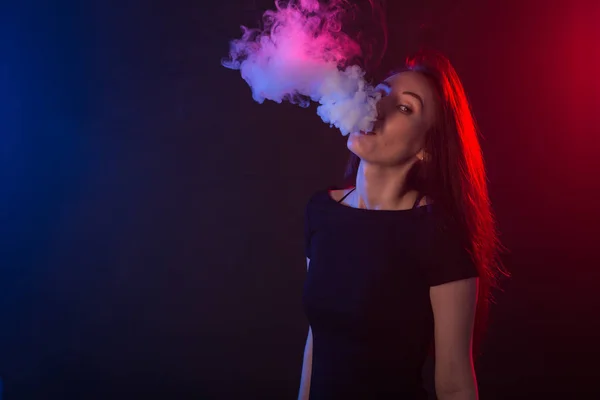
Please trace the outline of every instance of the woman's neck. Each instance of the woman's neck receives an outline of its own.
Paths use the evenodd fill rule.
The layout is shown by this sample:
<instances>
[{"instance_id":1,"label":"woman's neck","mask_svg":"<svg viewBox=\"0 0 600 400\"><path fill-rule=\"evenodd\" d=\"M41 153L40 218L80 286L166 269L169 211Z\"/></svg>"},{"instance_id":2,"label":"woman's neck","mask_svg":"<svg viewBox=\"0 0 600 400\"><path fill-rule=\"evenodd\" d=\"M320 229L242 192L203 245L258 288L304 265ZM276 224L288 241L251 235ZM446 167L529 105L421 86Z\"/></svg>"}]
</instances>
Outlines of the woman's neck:
<instances>
[{"instance_id":1,"label":"woman's neck","mask_svg":"<svg viewBox=\"0 0 600 400\"><path fill-rule=\"evenodd\" d=\"M413 206L419 195L417 191L408 187L407 182L408 173L412 167L412 164L391 168L368 164L362 161L359 165L356 181L356 189L351 195L353 199L349 199L354 207L377 210L394 210L409 209Z\"/></svg>"}]
</instances>

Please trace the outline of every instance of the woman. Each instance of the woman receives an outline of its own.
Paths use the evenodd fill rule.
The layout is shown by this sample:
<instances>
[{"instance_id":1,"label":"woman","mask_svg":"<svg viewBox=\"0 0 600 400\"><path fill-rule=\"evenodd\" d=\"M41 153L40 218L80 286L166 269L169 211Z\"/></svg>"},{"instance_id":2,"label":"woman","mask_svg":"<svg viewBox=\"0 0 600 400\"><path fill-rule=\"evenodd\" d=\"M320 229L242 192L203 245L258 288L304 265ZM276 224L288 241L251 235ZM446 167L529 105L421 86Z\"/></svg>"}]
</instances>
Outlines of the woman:
<instances>
[{"instance_id":1,"label":"woman","mask_svg":"<svg viewBox=\"0 0 600 400\"><path fill-rule=\"evenodd\" d=\"M498 258L499 244L488 196L485 172L475 124L462 84L449 61L440 54L421 54L409 59L403 71L392 75L376 88L384 94L378 105L378 118L371 133L351 133L346 144L352 155L348 176L351 187L317 192L309 201L306 210L306 251L308 272L304 290L303 302L310 325L305 351L299 399L427 399L421 379L422 366L431 350L435 359L435 387L438 399L478 399L472 352L474 338L476 348L486 314L490 289L500 265Z\"/></svg>"}]
</instances>

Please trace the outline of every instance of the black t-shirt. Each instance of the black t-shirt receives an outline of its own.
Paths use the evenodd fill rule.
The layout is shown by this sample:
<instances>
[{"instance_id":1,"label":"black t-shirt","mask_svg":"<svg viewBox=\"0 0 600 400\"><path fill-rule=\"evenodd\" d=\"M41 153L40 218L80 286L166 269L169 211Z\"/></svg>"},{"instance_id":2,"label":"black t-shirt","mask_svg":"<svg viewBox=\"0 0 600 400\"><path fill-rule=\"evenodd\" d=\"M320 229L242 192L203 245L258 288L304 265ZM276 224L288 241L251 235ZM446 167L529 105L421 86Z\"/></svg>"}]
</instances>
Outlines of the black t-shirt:
<instances>
[{"instance_id":1,"label":"black t-shirt","mask_svg":"<svg viewBox=\"0 0 600 400\"><path fill-rule=\"evenodd\" d=\"M458 239L459 235L440 224L435 204L406 210L370 210L353 208L336 202L325 189L313 195L307 204L305 221L306 255L310 260L309 269L304 287L303 306L313 333L313 350L310 400L361 399L417 399L426 398L421 379L421 370L432 342L434 321L429 295L430 286L477 276L477 271L468 252Z\"/></svg>"}]
</instances>

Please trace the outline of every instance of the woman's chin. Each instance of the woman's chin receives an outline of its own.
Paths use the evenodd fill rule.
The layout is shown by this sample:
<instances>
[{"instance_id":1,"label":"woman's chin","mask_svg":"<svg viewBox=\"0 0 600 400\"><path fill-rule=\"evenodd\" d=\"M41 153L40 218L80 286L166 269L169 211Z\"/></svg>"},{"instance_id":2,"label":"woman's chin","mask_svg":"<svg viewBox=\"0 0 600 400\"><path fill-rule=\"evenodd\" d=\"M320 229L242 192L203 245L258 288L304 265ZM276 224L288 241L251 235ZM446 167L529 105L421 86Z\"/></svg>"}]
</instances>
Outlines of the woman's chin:
<instances>
[{"instance_id":1,"label":"woman's chin","mask_svg":"<svg viewBox=\"0 0 600 400\"><path fill-rule=\"evenodd\" d=\"M356 144L352 139L351 134L347 141L347 149L351 152L360 157L360 152L358 152L357 153Z\"/></svg>"},{"instance_id":2,"label":"woman's chin","mask_svg":"<svg viewBox=\"0 0 600 400\"><path fill-rule=\"evenodd\" d=\"M347 145L348 150L350 151L360 158L368 155L368 147L373 147L368 145L369 144L364 142L360 137L355 137L352 136L348 138Z\"/></svg>"}]
</instances>

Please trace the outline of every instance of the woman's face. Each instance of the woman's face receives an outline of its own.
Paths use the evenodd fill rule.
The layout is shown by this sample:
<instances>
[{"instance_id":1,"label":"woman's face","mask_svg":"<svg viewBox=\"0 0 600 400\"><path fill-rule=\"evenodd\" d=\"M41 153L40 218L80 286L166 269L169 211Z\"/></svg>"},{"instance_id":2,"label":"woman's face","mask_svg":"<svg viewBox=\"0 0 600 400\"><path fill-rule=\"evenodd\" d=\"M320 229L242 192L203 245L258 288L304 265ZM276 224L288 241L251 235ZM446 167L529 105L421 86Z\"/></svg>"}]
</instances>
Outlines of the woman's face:
<instances>
[{"instance_id":1,"label":"woman's face","mask_svg":"<svg viewBox=\"0 0 600 400\"><path fill-rule=\"evenodd\" d=\"M370 164L375 164L383 166L397 166L412 162L422 155L426 133L433 125L435 118L437 103L434 87L426 77L419 72L408 71L394 75L387 79L376 87L383 95L377 105L378 111L378 119L375 123L371 133L357 132L349 135L347 147L362 160Z\"/></svg>"}]
</instances>

